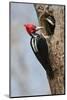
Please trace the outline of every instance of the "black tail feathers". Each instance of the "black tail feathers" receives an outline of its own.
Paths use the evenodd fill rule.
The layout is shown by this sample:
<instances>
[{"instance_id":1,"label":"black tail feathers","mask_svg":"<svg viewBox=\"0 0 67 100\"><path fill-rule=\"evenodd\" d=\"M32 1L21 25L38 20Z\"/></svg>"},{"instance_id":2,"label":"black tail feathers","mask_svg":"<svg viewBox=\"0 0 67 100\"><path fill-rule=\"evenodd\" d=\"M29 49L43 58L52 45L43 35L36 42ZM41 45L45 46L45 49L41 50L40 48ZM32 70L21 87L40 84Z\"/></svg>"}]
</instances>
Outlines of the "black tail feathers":
<instances>
[{"instance_id":1,"label":"black tail feathers","mask_svg":"<svg viewBox=\"0 0 67 100\"><path fill-rule=\"evenodd\" d=\"M50 70L52 71L49 70L45 72L47 72L47 75L49 79L53 79L54 77L54 71Z\"/></svg>"},{"instance_id":2,"label":"black tail feathers","mask_svg":"<svg viewBox=\"0 0 67 100\"><path fill-rule=\"evenodd\" d=\"M54 77L54 71L51 69L53 68L49 69L46 70L47 76L49 79L53 79Z\"/></svg>"}]
</instances>

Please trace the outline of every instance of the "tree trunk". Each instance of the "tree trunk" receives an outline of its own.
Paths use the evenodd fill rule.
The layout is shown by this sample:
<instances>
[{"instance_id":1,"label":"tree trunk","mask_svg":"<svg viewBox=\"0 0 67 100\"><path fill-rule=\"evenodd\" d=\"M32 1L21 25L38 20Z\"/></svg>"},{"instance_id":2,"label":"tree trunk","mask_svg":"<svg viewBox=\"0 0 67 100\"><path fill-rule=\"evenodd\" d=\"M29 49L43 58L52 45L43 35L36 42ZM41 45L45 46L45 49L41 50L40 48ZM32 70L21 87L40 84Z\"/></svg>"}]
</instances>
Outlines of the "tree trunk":
<instances>
[{"instance_id":1,"label":"tree trunk","mask_svg":"<svg viewBox=\"0 0 67 100\"><path fill-rule=\"evenodd\" d=\"M35 8L39 21L40 25L44 27L44 29L41 30L41 32L42 32L46 35L45 27L44 26L45 13L46 9L47 8L49 7L50 12L52 9L54 17L56 21L55 32L54 30L54 35L50 36L49 40L48 38L46 39L48 44L49 50L49 56L52 68L54 71L54 77L53 79L49 79L48 77L50 87L51 89L51 93L54 94L63 94L65 93L64 88L64 82L65 84L64 80L65 82L64 78L65 80L64 71L64 16L65 12L63 11L65 11L65 7L64 6L52 5L35 4L35 6L34 4Z\"/></svg>"}]
</instances>

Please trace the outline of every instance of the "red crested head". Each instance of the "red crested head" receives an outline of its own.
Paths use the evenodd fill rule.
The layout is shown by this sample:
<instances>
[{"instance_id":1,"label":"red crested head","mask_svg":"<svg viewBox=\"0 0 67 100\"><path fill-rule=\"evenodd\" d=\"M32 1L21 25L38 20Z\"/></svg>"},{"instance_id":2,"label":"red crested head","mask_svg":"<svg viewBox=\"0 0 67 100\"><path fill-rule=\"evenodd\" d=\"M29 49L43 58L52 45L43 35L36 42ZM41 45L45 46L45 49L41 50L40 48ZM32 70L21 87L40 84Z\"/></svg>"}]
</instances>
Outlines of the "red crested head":
<instances>
[{"instance_id":1,"label":"red crested head","mask_svg":"<svg viewBox=\"0 0 67 100\"><path fill-rule=\"evenodd\" d=\"M31 34L36 32L36 26L32 24L26 24L24 25L29 35L33 35Z\"/></svg>"}]
</instances>

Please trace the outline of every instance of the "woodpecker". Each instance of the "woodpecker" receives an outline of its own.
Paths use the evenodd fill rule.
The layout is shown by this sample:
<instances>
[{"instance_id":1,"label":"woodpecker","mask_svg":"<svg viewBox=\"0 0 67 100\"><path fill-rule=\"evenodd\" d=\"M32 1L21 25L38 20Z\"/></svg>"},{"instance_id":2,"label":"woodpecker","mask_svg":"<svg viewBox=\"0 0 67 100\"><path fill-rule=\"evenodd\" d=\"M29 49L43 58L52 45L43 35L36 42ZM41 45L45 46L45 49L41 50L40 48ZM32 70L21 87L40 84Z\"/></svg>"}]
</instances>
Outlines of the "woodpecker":
<instances>
[{"instance_id":1,"label":"woodpecker","mask_svg":"<svg viewBox=\"0 0 67 100\"><path fill-rule=\"evenodd\" d=\"M26 24L24 25L25 27L27 32L31 37L30 44L34 53L38 60L45 70L47 74L47 75L51 80L54 76L54 73L51 67L50 62L49 56L48 47L46 39L43 34L40 34L36 32L42 28L44 27L36 27L35 25L31 24Z\"/></svg>"},{"instance_id":2,"label":"woodpecker","mask_svg":"<svg viewBox=\"0 0 67 100\"><path fill-rule=\"evenodd\" d=\"M56 24L54 16L52 16L48 15L45 19L45 29L49 36L54 34L55 26L55 22Z\"/></svg>"}]
</instances>

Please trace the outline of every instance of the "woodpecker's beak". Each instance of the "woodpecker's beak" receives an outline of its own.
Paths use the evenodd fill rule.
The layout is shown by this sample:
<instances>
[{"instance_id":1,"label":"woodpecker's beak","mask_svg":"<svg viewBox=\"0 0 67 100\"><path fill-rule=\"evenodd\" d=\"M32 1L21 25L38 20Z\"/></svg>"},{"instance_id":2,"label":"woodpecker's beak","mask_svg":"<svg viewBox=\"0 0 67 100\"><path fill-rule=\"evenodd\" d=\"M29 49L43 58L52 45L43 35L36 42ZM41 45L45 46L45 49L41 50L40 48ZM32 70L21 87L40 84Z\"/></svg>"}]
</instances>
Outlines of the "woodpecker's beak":
<instances>
[{"instance_id":1,"label":"woodpecker's beak","mask_svg":"<svg viewBox=\"0 0 67 100\"><path fill-rule=\"evenodd\" d=\"M45 28L43 27L36 27L36 31L40 31L38 30Z\"/></svg>"}]
</instances>

